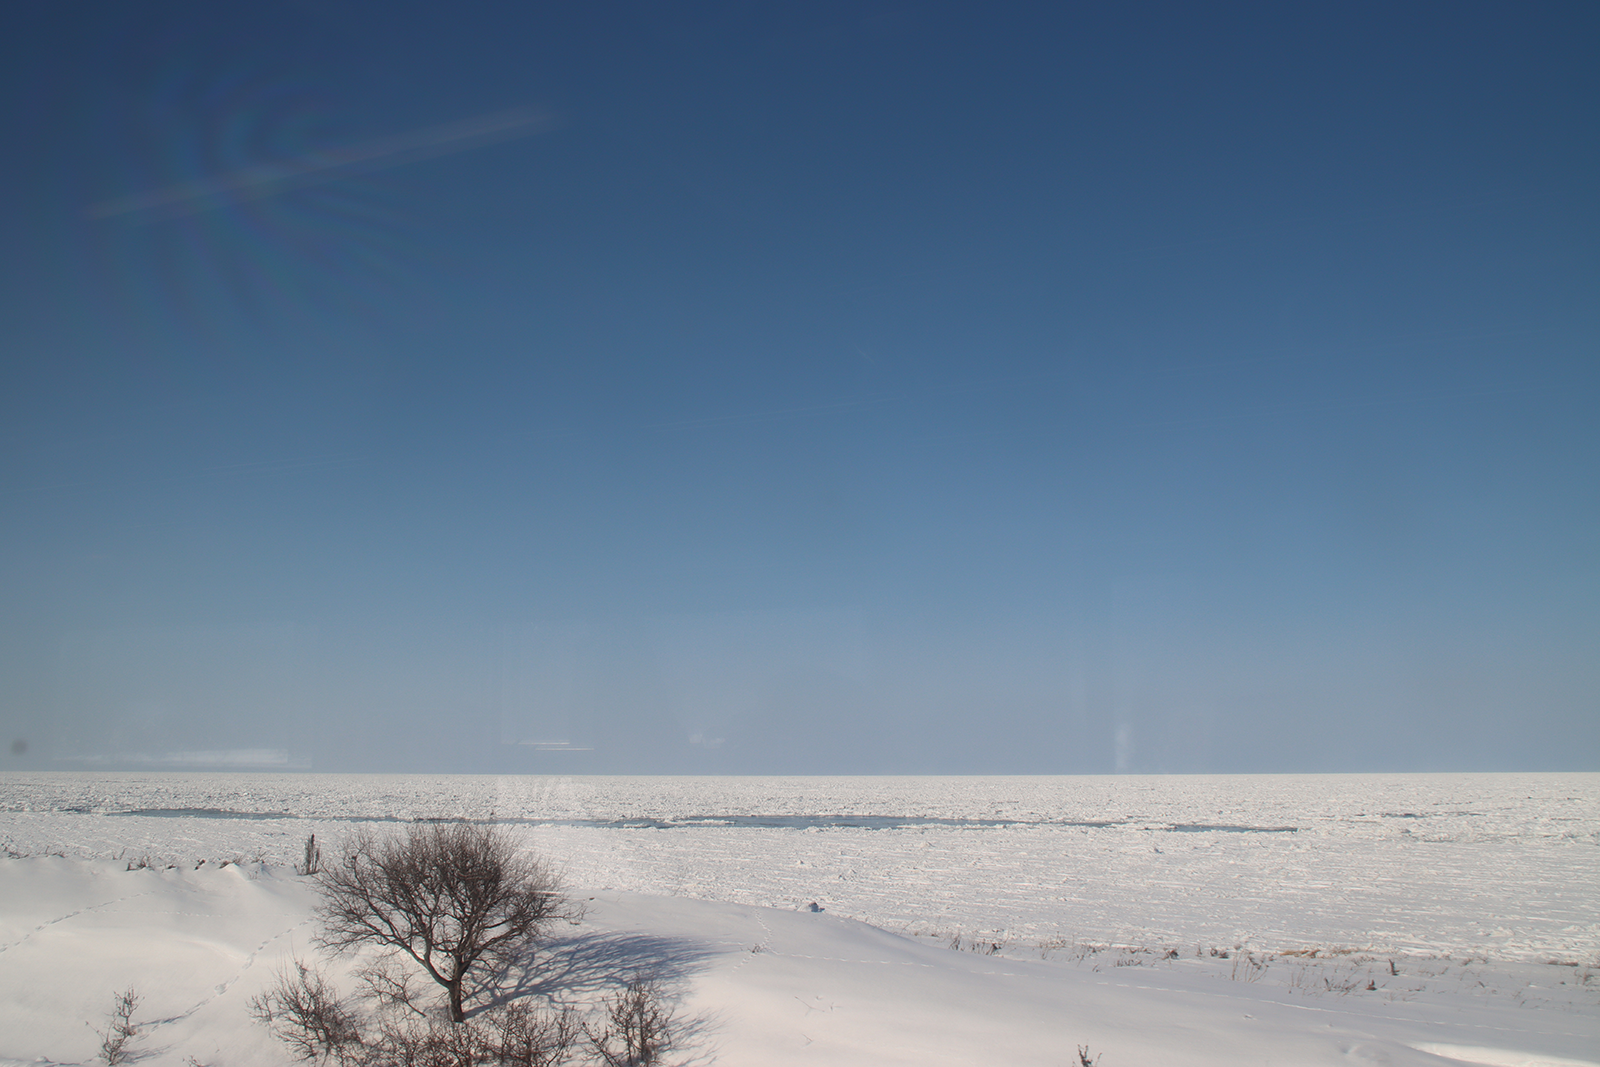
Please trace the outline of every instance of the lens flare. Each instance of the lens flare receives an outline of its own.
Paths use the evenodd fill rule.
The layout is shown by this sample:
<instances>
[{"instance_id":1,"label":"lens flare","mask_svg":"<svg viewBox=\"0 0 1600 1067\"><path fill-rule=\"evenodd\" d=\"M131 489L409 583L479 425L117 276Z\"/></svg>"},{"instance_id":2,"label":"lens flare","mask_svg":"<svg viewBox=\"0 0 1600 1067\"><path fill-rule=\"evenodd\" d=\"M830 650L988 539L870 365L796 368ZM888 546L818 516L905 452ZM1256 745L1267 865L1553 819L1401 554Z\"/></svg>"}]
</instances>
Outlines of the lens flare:
<instances>
[{"instance_id":1,"label":"lens flare","mask_svg":"<svg viewBox=\"0 0 1600 1067\"><path fill-rule=\"evenodd\" d=\"M467 150L536 133L553 127L552 119L543 111L517 108L367 141L335 150L308 154L292 160L252 167L211 180L194 181L90 205L85 212L89 218L105 218L139 212L185 213L215 208L336 179L343 175L385 168Z\"/></svg>"},{"instance_id":2,"label":"lens flare","mask_svg":"<svg viewBox=\"0 0 1600 1067\"><path fill-rule=\"evenodd\" d=\"M428 262L415 212L401 209L396 185L380 173L405 165L535 134L555 125L546 111L519 107L375 137L337 136L357 124L324 102L334 95L311 84L282 60L261 68L208 69L205 59L191 55L188 69L167 69L122 110L105 115L122 147L108 185L141 191L99 199L82 209L89 272L117 333L153 359L235 359L248 352L361 351L405 308L418 306Z\"/></svg>"}]
</instances>

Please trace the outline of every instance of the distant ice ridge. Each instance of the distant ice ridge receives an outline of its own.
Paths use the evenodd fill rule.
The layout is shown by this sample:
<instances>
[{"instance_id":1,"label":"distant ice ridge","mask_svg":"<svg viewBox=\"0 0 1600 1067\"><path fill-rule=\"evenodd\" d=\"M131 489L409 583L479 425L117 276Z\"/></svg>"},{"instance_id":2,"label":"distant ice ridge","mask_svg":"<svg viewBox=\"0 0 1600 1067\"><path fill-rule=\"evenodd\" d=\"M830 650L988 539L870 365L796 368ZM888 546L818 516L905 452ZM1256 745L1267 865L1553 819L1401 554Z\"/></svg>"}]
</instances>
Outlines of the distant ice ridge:
<instances>
[{"instance_id":1,"label":"distant ice ridge","mask_svg":"<svg viewBox=\"0 0 1600 1067\"><path fill-rule=\"evenodd\" d=\"M462 817L504 823L565 867L575 885L793 908L810 903L898 931L1017 944L1168 944L1188 952L1246 945L1269 951L1322 947L1416 954L1470 954L1529 961L1600 962L1600 774L1020 777L648 777L418 776L145 772L0 774L0 845L14 853L148 858L159 863L238 857L292 863L310 832L331 846L359 824Z\"/></svg>"}]
</instances>

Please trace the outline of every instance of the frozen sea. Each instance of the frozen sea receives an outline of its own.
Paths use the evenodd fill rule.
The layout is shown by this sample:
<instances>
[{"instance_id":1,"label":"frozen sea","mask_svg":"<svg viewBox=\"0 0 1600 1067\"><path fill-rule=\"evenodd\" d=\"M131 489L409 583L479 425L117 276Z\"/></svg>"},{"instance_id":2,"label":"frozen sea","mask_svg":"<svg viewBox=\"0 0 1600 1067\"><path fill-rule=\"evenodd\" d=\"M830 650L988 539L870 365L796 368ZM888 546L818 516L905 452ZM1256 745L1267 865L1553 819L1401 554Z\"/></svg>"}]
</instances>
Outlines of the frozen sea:
<instances>
[{"instance_id":1,"label":"frozen sea","mask_svg":"<svg viewBox=\"0 0 1600 1067\"><path fill-rule=\"evenodd\" d=\"M1085 945L1270 952L1339 951L1593 965L1600 961L1600 774L863 777L426 776L82 772L0 774L0 852L128 859L163 865L234 858L291 864L312 832L331 855L353 829L421 819L492 819L556 862L577 891L629 891L787 908L818 907L895 931L1047 951Z\"/></svg>"}]
</instances>

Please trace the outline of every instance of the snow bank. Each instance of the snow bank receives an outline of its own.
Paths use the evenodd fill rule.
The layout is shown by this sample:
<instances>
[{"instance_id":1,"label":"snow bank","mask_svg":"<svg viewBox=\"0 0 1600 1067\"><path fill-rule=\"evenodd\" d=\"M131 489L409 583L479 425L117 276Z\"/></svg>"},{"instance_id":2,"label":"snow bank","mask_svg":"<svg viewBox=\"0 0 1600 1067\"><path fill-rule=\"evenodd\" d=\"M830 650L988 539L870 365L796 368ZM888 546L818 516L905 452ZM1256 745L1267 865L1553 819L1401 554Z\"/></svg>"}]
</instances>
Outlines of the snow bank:
<instances>
[{"instance_id":1,"label":"snow bank","mask_svg":"<svg viewBox=\"0 0 1600 1067\"><path fill-rule=\"evenodd\" d=\"M1590 968L1451 960L1281 957L1260 968L1209 955L1000 949L998 954L892 933L834 914L619 892L596 892L584 923L567 929L543 957L572 999L591 997L642 965L654 968L677 1005L688 1041L684 1058L694 1063L874 1065L1071 1064L1083 1044L1107 1067L1268 1063L1596 1067L1600 1045L1600 979ZM35 856L0 861L0 1067L93 1062L102 1025L114 993L133 984L144 998L134 1020L144 1025L132 1048L152 1067L198 1062L209 1067L280 1067L287 1054L246 1012L247 1002L293 954L310 954L314 886L287 868L255 864L126 870L126 863Z\"/></svg>"}]
</instances>

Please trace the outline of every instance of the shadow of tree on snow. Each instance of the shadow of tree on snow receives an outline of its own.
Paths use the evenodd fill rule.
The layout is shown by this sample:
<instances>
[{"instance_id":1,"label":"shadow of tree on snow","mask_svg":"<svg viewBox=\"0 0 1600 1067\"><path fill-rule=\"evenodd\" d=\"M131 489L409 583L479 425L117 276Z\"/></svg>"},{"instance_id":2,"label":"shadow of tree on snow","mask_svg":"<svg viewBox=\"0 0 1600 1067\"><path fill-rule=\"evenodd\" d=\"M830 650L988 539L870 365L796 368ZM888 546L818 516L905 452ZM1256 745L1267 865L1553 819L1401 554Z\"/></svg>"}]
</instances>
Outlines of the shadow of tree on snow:
<instances>
[{"instance_id":1,"label":"shadow of tree on snow","mask_svg":"<svg viewBox=\"0 0 1600 1067\"><path fill-rule=\"evenodd\" d=\"M623 989L636 977L654 983L668 1001L680 999L690 978L712 958L728 949L697 939L634 933L589 933L554 939L507 962L487 977L480 989L480 1003L467 1013L473 1015L529 996L543 998L553 1004L572 1006L575 1000L596 1004L603 995ZM710 1038L717 1027L714 1019L707 1015L674 1016L672 1026L675 1067L693 1067L714 1063L717 1051Z\"/></svg>"},{"instance_id":2,"label":"shadow of tree on snow","mask_svg":"<svg viewBox=\"0 0 1600 1067\"><path fill-rule=\"evenodd\" d=\"M486 977L482 990L483 1008L498 1006L523 997L532 996L558 1001L586 998L622 987L637 976L653 982L670 994L678 994L687 980L722 949L697 939L634 933L591 933L550 940L536 951L522 954Z\"/></svg>"}]
</instances>

